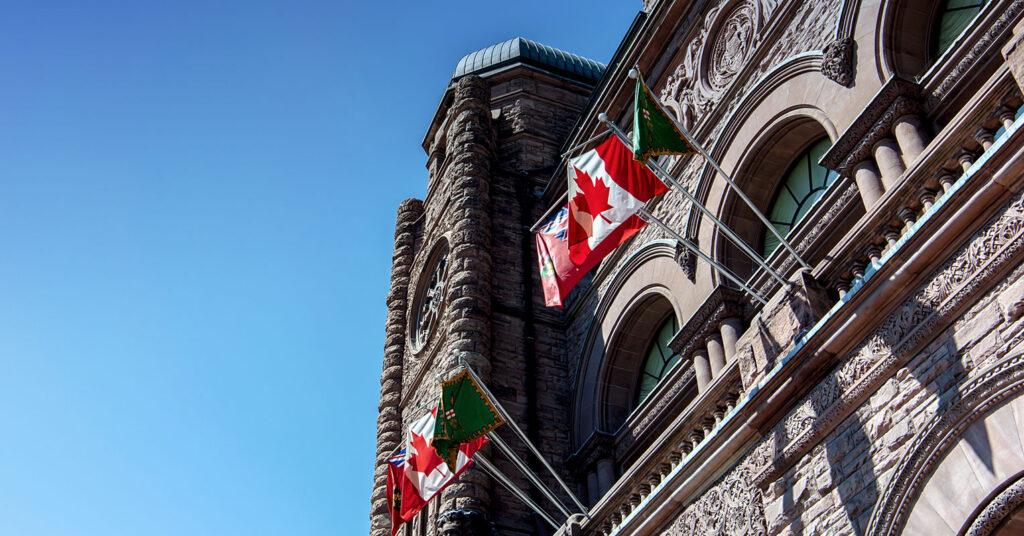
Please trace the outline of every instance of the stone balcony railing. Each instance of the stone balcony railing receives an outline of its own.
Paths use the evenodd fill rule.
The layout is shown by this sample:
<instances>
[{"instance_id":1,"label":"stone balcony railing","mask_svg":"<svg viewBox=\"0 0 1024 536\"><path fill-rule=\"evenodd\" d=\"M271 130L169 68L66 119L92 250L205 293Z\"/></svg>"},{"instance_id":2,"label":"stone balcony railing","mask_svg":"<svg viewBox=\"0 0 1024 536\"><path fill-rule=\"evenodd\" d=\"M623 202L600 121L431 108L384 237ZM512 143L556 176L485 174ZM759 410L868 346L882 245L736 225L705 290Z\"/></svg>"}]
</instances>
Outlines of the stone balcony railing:
<instances>
[{"instance_id":1,"label":"stone balcony railing","mask_svg":"<svg viewBox=\"0 0 1024 536\"><path fill-rule=\"evenodd\" d=\"M959 177L968 171L1013 122L1021 101L1020 91L1007 68L997 71L965 106L909 164L880 197L869 207L867 212L814 269L813 275L843 296L871 270L876 269L882 256L888 254L911 229L916 221L935 204L944 200Z\"/></svg>"}]
</instances>

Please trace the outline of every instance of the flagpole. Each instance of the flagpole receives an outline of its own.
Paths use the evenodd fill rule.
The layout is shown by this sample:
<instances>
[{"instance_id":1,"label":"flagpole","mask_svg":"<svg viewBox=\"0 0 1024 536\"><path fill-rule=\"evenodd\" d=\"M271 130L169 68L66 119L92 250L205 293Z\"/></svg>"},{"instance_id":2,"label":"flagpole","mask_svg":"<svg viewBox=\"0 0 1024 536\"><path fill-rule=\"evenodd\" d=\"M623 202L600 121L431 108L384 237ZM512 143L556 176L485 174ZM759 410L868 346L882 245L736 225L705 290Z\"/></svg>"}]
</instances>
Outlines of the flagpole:
<instances>
[{"instance_id":1,"label":"flagpole","mask_svg":"<svg viewBox=\"0 0 1024 536\"><path fill-rule=\"evenodd\" d=\"M755 299L763 305L767 304L766 300L724 266L719 263L703 252L695 245L687 239L671 228L645 208L641 208L638 212L643 218L654 223L670 234L706 262L710 264L720 273L731 281L738 285Z\"/></svg>"},{"instance_id":2,"label":"flagpole","mask_svg":"<svg viewBox=\"0 0 1024 536\"><path fill-rule=\"evenodd\" d=\"M749 245L708 209L680 183L663 168L655 162L648 160L645 165L663 180L661 181L667 182L673 187L678 190L703 214L711 219L737 246L770 275L785 287L791 285L788 281L770 267L762 257L752 250ZM607 115L602 113L598 118L603 122L617 135L622 142L628 146L632 143L621 129L614 123L608 119Z\"/></svg>"},{"instance_id":3,"label":"flagpole","mask_svg":"<svg viewBox=\"0 0 1024 536\"><path fill-rule=\"evenodd\" d=\"M476 463L483 469L502 484L510 492L525 503L536 513L541 516L556 532L560 527L551 516L541 509L539 505L527 496L522 490L515 486L507 476L502 473L488 460L481 454L477 453L473 458Z\"/></svg>"},{"instance_id":4,"label":"flagpole","mask_svg":"<svg viewBox=\"0 0 1024 536\"><path fill-rule=\"evenodd\" d=\"M585 517L589 518L588 510L570 489L568 486L515 422L482 380L479 377L471 366L461 356L459 359L460 364L466 368L484 393L491 401L509 426L520 438L545 467L549 471Z\"/></svg>"},{"instance_id":5,"label":"flagpole","mask_svg":"<svg viewBox=\"0 0 1024 536\"><path fill-rule=\"evenodd\" d=\"M778 231L774 226L745 193L709 154L688 132L675 118L673 114L667 112L657 99L653 99L656 103L679 130L688 143L696 149L705 159L726 181L729 185L769 230L794 257L800 265L807 269L812 269L799 255L791 245ZM635 79L639 77L639 70L635 67L629 71L629 77Z\"/></svg>"},{"instance_id":6,"label":"flagpole","mask_svg":"<svg viewBox=\"0 0 1024 536\"><path fill-rule=\"evenodd\" d=\"M553 503L560 512L568 518L573 515L563 504L547 487L532 470L494 431L487 433L488 437L539 490L544 494L547 499Z\"/></svg>"}]
</instances>

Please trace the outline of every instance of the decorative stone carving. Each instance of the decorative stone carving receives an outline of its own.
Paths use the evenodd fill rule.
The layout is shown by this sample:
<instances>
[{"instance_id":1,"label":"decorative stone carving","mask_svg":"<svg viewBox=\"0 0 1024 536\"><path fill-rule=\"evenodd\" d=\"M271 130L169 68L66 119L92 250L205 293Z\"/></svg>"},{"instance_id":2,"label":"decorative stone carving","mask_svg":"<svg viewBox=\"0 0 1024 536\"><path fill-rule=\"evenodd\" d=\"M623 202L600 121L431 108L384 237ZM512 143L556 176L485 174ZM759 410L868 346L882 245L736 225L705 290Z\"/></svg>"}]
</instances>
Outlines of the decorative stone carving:
<instances>
[{"instance_id":1,"label":"decorative stone carving","mask_svg":"<svg viewBox=\"0 0 1024 536\"><path fill-rule=\"evenodd\" d=\"M891 134L892 126L896 119L906 115L919 114L921 107L918 99L919 88L916 83L893 77L877 94L854 123L846 130L823 157L822 162L825 166L847 176L853 176L853 166L871 157L874 145Z\"/></svg>"},{"instance_id":2,"label":"decorative stone carving","mask_svg":"<svg viewBox=\"0 0 1024 536\"><path fill-rule=\"evenodd\" d=\"M760 34L778 4L775 0L742 0L723 13L721 6L710 9L704 19L703 24L685 47L682 60L668 78L665 86L660 93L661 100L676 113L679 120L688 128L692 126L698 116L703 114L719 100L745 66L760 42Z\"/></svg>"},{"instance_id":3,"label":"decorative stone carving","mask_svg":"<svg viewBox=\"0 0 1024 536\"><path fill-rule=\"evenodd\" d=\"M1024 506L1024 477L1018 479L992 499L982 512L976 517L966 532L964 536L991 536L1009 516L1019 509Z\"/></svg>"},{"instance_id":4,"label":"decorative stone carving","mask_svg":"<svg viewBox=\"0 0 1024 536\"><path fill-rule=\"evenodd\" d=\"M909 298L892 312L872 334L852 352L801 401L755 448L752 457L758 460L757 482L763 484L777 478L793 461L816 444L843 419L872 388L889 375L927 338L982 286L990 283L993 277L1012 259L1018 258L1024 246L1024 194L1019 193L989 224L977 232Z\"/></svg>"},{"instance_id":5,"label":"decorative stone carving","mask_svg":"<svg viewBox=\"0 0 1024 536\"><path fill-rule=\"evenodd\" d=\"M855 79L855 59L856 41L851 37L845 37L834 40L824 48L821 70L822 74L844 87L852 87Z\"/></svg>"},{"instance_id":6,"label":"decorative stone carving","mask_svg":"<svg viewBox=\"0 0 1024 536\"><path fill-rule=\"evenodd\" d=\"M663 534L670 536L690 536L720 534L736 536L754 536L765 535L767 531L764 514L762 491L752 484L749 464L744 463L725 475L697 500L685 508L683 512Z\"/></svg>"},{"instance_id":7,"label":"decorative stone carving","mask_svg":"<svg viewBox=\"0 0 1024 536\"><path fill-rule=\"evenodd\" d=\"M667 409L679 400L684 390L694 379L695 373L692 366L688 366L677 380L673 381L668 391L663 393L655 402L654 406L649 408L642 419L630 428L626 437L621 438L616 448L616 455L621 458L633 444L647 433L658 418L663 417Z\"/></svg>"},{"instance_id":8,"label":"decorative stone carving","mask_svg":"<svg viewBox=\"0 0 1024 536\"><path fill-rule=\"evenodd\" d=\"M703 342L709 335L718 333L719 324L723 318L745 316L742 294L727 287L720 286L713 292L701 306L682 326L668 345L686 359L696 348L703 346Z\"/></svg>"},{"instance_id":9,"label":"decorative stone carving","mask_svg":"<svg viewBox=\"0 0 1024 536\"><path fill-rule=\"evenodd\" d=\"M1024 356L1018 354L998 362L962 388L960 400L944 411L937 414L919 430L913 443L890 479L869 526L869 533L876 535L899 534L919 491L946 454L961 438L964 431L976 421L1024 391ZM967 534L986 534L1000 522L1006 514L1016 509L1009 507L1010 503L1024 504L1024 481L1018 480L997 497L976 518Z\"/></svg>"},{"instance_id":10,"label":"decorative stone carving","mask_svg":"<svg viewBox=\"0 0 1024 536\"><path fill-rule=\"evenodd\" d=\"M696 272L696 255L689 249L682 245L682 243L677 243L676 250L675 259L681 268L684 274L691 282L695 282Z\"/></svg>"},{"instance_id":11,"label":"decorative stone carving","mask_svg":"<svg viewBox=\"0 0 1024 536\"><path fill-rule=\"evenodd\" d=\"M987 26L984 33L975 43L967 53L961 56L955 67L950 71L927 97L928 107L933 107L947 97L954 87L967 78L966 75L977 66L979 62L994 54L998 54L998 47L1003 41L1004 35L1011 30L1011 26L1017 24L1024 9L1024 0L1015 0L1005 7L997 19Z\"/></svg>"}]
</instances>

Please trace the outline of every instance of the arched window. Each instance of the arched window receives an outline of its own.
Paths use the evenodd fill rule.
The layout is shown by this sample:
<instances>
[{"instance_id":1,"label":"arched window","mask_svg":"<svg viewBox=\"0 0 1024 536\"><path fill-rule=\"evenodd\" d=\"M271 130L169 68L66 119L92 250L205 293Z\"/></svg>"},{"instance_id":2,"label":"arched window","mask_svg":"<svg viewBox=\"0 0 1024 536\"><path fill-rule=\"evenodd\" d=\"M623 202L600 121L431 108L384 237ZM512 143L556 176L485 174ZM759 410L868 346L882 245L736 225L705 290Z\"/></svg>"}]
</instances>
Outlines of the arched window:
<instances>
[{"instance_id":1,"label":"arched window","mask_svg":"<svg viewBox=\"0 0 1024 536\"><path fill-rule=\"evenodd\" d=\"M664 321L649 344L640 374L636 403L638 406L650 394L665 375L680 362L681 357L669 347L669 343L678 329L674 315L670 315Z\"/></svg>"},{"instance_id":2,"label":"arched window","mask_svg":"<svg viewBox=\"0 0 1024 536\"><path fill-rule=\"evenodd\" d=\"M933 56L937 57L942 55L952 44L961 33L968 27L984 6L987 0L943 0L941 6L938 11L936 20L935 39L933 43Z\"/></svg>"},{"instance_id":3,"label":"arched window","mask_svg":"<svg viewBox=\"0 0 1024 536\"><path fill-rule=\"evenodd\" d=\"M823 138L813 144L794 161L776 192L768 212L768 217L782 236L786 236L830 185L838 178L838 174L817 163L832 145L828 138ZM779 244L778 239L764 228L762 253L766 257L772 254Z\"/></svg>"}]
</instances>

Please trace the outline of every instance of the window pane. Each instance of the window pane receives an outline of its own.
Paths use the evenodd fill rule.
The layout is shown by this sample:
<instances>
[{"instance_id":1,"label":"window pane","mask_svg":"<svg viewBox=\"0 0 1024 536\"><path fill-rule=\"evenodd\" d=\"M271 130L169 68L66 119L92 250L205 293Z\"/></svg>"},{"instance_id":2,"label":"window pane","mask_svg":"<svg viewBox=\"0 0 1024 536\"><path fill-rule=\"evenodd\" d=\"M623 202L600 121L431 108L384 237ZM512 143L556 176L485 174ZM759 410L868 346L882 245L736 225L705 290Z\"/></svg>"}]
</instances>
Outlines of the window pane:
<instances>
[{"instance_id":1,"label":"window pane","mask_svg":"<svg viewBox=\"0 0 1024 536\"><path fill-rule=\"evenodd\" d=\"M934 51L936 56L942 55L971 23L980 11L985 2L976 0L947 0L940 11L938 21L938 34Z\"/></svg>"},{"instance_id":2,"label":"window pane","mask_svg":"<svg viewBox=\"0 0 1024 536\"><path fill-rule=\"evenodd\" d=\"M826 188L836 180L837 174L818 164L821 158L832 145L826 137L810 146L807 150L797 156L777 190L768 215L780 234L785 236L812 207L817 200L824 194ZM779 242L772 233L764 229L762 254L767 257L779 246Z\"/></svg>"},{"instance_id":3,"label":"window pane","mask_svg":"<svg viewBox=\"0 0 1024 536\"><path fill-rule=\"evenodd\" d=\"M644 363L640 373L637 400L637 404L641 403L655 388L662 378L681 361L681 356L670 349L668 345L677 329L674 316L670 316L662 324L656 333L647 350Z\"/></svg>"}]
</instances>

